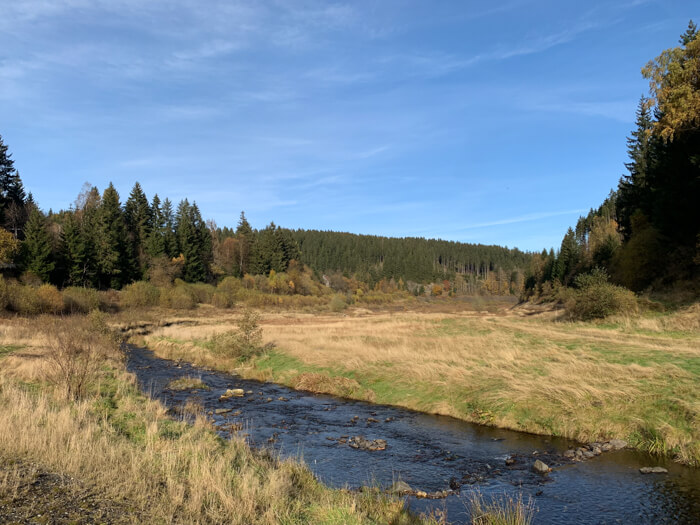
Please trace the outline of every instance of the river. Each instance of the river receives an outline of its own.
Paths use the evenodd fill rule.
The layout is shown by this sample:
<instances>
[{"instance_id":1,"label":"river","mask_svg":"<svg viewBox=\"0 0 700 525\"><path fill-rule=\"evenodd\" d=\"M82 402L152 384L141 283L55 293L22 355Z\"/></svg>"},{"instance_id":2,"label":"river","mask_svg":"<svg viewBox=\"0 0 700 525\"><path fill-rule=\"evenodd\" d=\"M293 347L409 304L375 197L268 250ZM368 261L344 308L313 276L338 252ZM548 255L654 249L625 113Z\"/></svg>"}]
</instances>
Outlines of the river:
<instances>
[{"instance_id":1,"label":"river","mask_svg":"<svg viewBox=\"0 0 700 525\"><path fill-rule=\"evenodd\" d=\"M406 498L408 507L419 513L433 509L446 510L450 524L469 523L468 500L475 489L485 496L531 498L536 508L535 524L657 524L661 523L700 524L700 470L681 466L670 461L631 450L610 451L584 462L571 462L562 453L577 444L568 440L533 435L472 424L444 416L429 415L404 409L300 392L275 384L244 380L236 376L158 358L149 350L130 346L128 368L135 373L143 390L173 410L192 399L201 404L223 436L235 431L245 434L251 446L273 448L283 456L303 459L319 479L333 487L390 486L399 479L409 484L412 489L433 493L449 490L449 495L440 499ZM200 378L211 390L175 391L166 388L172 380L187 376ZM354 436L386 440L386 449L372 451L350 447ZM554 469L544 477L533 472L532 465L538 458ZM228 388L241 388L248 394L222 401L218 399ZM639 469L647 466L662 466L669 470L667 474L640 474ZM215 415L216 409L231 411Z\"/></svg>"}]
</instances>

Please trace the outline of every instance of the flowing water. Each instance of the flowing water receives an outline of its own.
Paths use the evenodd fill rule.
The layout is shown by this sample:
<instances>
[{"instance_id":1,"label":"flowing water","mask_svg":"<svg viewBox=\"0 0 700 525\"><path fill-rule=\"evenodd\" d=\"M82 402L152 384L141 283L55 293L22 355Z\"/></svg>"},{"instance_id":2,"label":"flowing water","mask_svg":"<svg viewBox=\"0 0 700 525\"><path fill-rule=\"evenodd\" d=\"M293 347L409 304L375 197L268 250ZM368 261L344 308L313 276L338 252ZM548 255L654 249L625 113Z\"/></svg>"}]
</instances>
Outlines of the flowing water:
<instances>
[{"instance_id":1,"label":"flowing water","mask_svg":"<svg viewBox=\"0 0 700 525\"><path fill-rule=\"evenodd\" d=\"M442 416L428 415L404 409L300 392L278 385L247 380L235 376L157 358L148 350L131 347L128 368L136 374L143 390L175 410L189 400L197 400L207 413L220 409L231 409L228 413L211 415L222 436L234 431L246 434L251 446L273 448L283 455L302 458L321 481L331 486L357 488L367 485L389 487L399 478L414 489L431 493L449 491L449 496L438 499L407 498L408 506L419 513L433 509L446 510L450 523L468 523L468 500L475 489L486 497L507 495L532 499L537 510L535 524L594 524L633 523L637 525L665 523L700 524L700 471L641 453L627 450L609 452L584 462L572 463L561 454L576 443L565 440L485 427ZM168 382L181 377L199 377L211 390L173 391L167 388ZM386 449L374 451L352 448L349 440L355 436L386 440ZM535 459L543 459L554 471L543 477L531 471ZM220 396L229 388L242 388L248 394L219 402ZM645 466L664 466L669 474L641 474L638 469ZM507 458L515 459L514 463L506 465Z\"/></svg>"}]
</instances>

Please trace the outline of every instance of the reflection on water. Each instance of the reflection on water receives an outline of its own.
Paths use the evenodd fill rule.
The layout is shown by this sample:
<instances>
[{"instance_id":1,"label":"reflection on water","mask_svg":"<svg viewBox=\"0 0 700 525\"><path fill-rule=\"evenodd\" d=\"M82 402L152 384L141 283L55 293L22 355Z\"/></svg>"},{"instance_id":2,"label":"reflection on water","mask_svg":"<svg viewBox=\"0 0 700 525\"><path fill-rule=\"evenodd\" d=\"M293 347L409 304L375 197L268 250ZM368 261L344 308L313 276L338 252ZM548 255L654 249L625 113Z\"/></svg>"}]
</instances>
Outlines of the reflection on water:
<instances>
[{"instance_id":1,"label":"reflection on water","mask_svg":"<svg viewBox=\"0 0 700 525\"><path fill-rule=\"evenodd\" d=\"M415 510L446 509L451 523L468 522L467 502L474 489L486 496L522 495L525 500L532 498L538 510L535 522L544 524L673 523L700 524L700 471L631 451L610 452L583 463L570 463L560 454L574 444L569 441L474 425L447 417L428 415L401 409L303 393L273 384L243 380L235 376L196 368L184 363L180 368L172 362L157 358L148 350L132 348L128 366L137 376L143 389L170 407L177 407L195 395L207 410L232 409L226 414L211 414L222 434L241 427L253 446L274 448L286 456L301 457L322 481L332 486L358 487L369 484L387 487L399 478L418 490L433 492L459 487L455 494L439 500L408 498L408 505ZM208 391L176 392L166 389L169 381L184 376L198 376L212 388ZM356 435L388 441L386 451L369 451L351 448L346 440ZM533 473L530 467L538 457L555 469L545 478ZM667 475L641 475L639 467L662 465L670 471ZM227 388L240 388L252 393L222 401L218 400ZM505 465L508 458L516 459L512 465Z\"/></svg>"}]
</instances>

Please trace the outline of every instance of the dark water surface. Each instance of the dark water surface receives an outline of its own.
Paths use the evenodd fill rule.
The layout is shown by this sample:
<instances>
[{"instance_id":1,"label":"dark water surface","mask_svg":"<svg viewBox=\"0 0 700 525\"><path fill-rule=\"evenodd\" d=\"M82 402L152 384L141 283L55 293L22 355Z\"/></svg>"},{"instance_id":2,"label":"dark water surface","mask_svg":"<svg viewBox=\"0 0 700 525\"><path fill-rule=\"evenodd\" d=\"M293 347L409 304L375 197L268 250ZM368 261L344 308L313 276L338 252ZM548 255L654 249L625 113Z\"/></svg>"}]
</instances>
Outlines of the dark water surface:
<instances>
[{"instance_id":1,"label":"dark water surface","mask_svg":"<svg viewBox=\"0 0 700 525\"><path fill-rule=\"evenodd\" d=\"M174 408L195 397L207 411L224 408L234 410L226 414L212 416L224 435L226 425L241 425L252 446L274 448L284 456L301 457L321 480L330 486L355 488L365 485L388 487L399 478L416 490L431 492L447 490L461 484L456 494L436 500L408 498L409 507L420 512L436 508L446 509L451 523L468 522L466 502L475 488L484 496L499 495L531 497L537 509L535 523L548 524L650 524L667 523L700 524L700 470L683 467L672 462L627 450L607 453L582 463L571 463L560 454L576 444L570 441L490 428L440 416L428 415L403 409L299 392L274 384L245 380L235 376L157 358L148 350L131 347L128 368L136 374L144 391ZM384 451L357 450L337 441L342 436L357 436L388 441ZM171 380L187 376L198 377L212 389L208 391L172 391L166 388ZM555 469L544 478L530 471L537 457ZM240 388L254 393L220 402L219 398L227 388ZM661 475L641 475L639 467L658 465L667 468L670 473ZM506 467L505 460L510 457L516 458L515 464Z\"/></svg>"}]
</instances>

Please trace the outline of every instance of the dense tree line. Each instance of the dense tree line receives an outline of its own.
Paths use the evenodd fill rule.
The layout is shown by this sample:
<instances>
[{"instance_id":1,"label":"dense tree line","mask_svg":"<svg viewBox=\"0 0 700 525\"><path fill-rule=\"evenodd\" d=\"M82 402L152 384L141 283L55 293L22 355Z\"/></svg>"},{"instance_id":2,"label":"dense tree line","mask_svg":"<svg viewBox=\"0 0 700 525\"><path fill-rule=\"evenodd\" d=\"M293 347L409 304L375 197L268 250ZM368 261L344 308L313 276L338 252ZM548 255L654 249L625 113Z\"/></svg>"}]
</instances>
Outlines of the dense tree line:
<instances>
[{"instance_id":1,"label":"dense tree line","mask_svg":"<svg viewBox=\"0 0 700 525\"><path fill-rule=\"evenodd\" d=\"M650 82L650 97L642 97L637 110L635 127L627 141L629 161L626 165L627 173L620 179L616 193L612 192L600 208L579 219L575 229L568 229L558 253L544 252L533 259L526 282L527 294L546 292L555 284L571 285L577 276L597 268L605 270L613 281L636 291L681 280L691 281L697 278L700 264L700 128L700 39L696 25L691 21L686 32L680 37L680 46L667 50L643 68L642 73Z\"/></svg>"},{"instance_id":2,"label":"dense tree line","mask_svg":"<svg viewBox=\"0 0 700 525\"><path fill-rule=\"evenodd\" d=\"M346 275L353 275L364 282L375 283L383 279L391 279L423 283L453 281L457 275L472 276L482 280L492 273L505 272L509 281L513 273L527 267L531 255L517 249L420 238L396 238L325 231L297 230L291 233L301 249L301 261L322 273L339 272Z\"/></svg>"}]
</instances>

